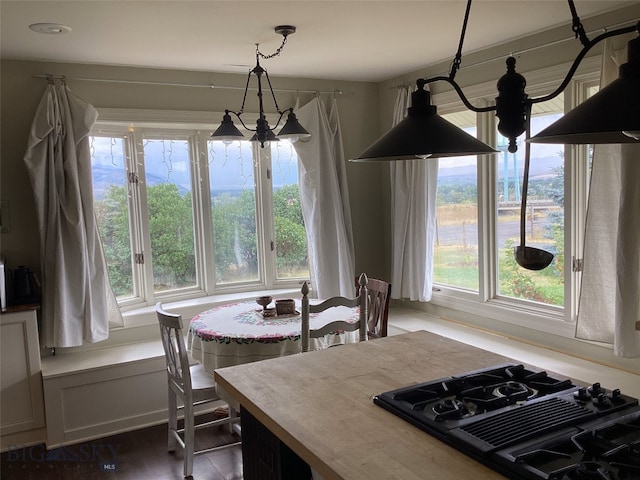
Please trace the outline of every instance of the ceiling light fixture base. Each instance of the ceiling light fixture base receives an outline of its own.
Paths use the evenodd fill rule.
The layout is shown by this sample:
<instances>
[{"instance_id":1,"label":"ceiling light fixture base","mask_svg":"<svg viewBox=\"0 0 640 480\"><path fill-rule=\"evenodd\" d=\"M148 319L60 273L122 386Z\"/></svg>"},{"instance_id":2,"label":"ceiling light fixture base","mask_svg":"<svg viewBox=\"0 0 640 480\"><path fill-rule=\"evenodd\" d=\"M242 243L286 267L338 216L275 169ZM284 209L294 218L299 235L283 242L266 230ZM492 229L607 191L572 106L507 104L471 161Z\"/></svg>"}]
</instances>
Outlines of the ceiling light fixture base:
<instances>
[{"instance_id":1,"label":"ceiling light fixture base","mask_svg":"<svg viewBox=\"0 0 640 480\"><path fill-rule=\"evenodd\" d=\"M282 37L286 37L296 32L296 26L286 25L275 26L275 33L284 36Z\"/></svg>"},{"instance_id":2,"label":"ceiling light fixture base","mask_svg":"<svg viewBox=\"0 0 640 480\"><path fill-rule=\"evenodd\" d=\"M34 32L51 35L56 35L71 32L71 28L65 25L54 23L35 23L28 26Z\"/></svg>"}]
</instances>

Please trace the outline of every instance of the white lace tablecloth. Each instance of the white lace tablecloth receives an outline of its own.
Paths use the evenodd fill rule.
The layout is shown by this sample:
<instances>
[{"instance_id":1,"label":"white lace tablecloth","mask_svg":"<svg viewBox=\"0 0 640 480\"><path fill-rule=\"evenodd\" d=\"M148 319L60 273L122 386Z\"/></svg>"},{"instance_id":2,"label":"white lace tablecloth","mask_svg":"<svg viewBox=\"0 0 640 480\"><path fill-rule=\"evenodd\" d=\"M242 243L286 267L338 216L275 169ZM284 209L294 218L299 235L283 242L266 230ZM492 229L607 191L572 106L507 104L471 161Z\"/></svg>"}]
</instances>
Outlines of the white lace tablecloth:
<instances>
[{"instance_id":1,"label":"white lace tablecloth","mask_svg":"<svg viewBox=\"0 0 640 480\"><path fill-rule=\"evenodd\" d=\"M190 322L188 337L188 347L193 358L202 363L206 371L210 373L219 368L287 355L301 353L301 318L299 314L295 316L264 318L260 315L261 307L254 302L244 302L219 306L196 315ZM335 307L317 314L310 314L310 328L316 329L334 320L345 320L354 324L358 319L357 308ZM357 343L359 332L354 332L336 332L319 339L311 339L310 348L314 350L322 349L335 344ZM296 310L300 312L300 303L296 300Z\"/></svg>"}]
</instances>

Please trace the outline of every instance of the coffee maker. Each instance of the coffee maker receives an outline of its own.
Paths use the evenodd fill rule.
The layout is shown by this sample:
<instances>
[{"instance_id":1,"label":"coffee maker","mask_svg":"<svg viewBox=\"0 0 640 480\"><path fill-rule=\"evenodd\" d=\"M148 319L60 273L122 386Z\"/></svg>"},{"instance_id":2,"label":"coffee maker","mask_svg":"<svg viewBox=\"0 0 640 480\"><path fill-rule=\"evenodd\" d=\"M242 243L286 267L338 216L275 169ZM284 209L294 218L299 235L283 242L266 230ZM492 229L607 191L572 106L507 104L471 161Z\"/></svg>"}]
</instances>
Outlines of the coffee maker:
<instances>
[{"instance_id":1,"label":"coffee maker","mask_svg":"<svg viewBox=\"0 0 640 480\"><path fill-rule=\"evenodd\" d=\"M13 273L13 299L15 304L18 305L30 304L39 302L39 289L33 272L27 266L18 266Z\"/></svg>"}]
</instances>

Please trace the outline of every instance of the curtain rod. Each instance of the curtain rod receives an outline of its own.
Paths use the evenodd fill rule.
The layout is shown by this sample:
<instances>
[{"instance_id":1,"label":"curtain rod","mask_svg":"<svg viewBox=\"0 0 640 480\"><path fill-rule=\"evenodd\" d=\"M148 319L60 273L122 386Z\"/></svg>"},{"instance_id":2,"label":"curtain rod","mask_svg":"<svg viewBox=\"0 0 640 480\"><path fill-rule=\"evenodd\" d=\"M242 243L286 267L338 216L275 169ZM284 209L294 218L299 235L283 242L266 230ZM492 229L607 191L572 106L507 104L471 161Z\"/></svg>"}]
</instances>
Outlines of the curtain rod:
<instances>
[{"instance_id":1,"label":"curtain rod","mask_svg":"<svg viewBox=\"0 0 640 480\"><path fill-rule=\"evenodd\" d=\"M499 61L504 61L508 56L512 56L518 58L520 55L538 50L558 45L566 42L576 40L575 36L567 37L517 51L511 53L507 55L502 55L465 65L461 63L461 67L466 69L483 65ZM631 21L626 21L592 30L592 31L586 33L591 36L596 33L633 24L638 22L638 19ZM389 87L389 89L396 89L415 85L415 83L405 82L406 83L399 84ZM446 76L449 72L441 74Z\"/></svg>"},{"instance_id":2,"label":"curtain rod","mask_svg":"<svg viewBox=\"0 0 640 480\"><path fill-rule=\"evenodd\" d=\"M109 79L71 76L46 74L33 74L32 78L42 78L50 80L70 80L96 82L111 83L134 84L141 85L168 86L192 88L222 89L235 90L245 90L245 87L239 86L233 86L217 85L212 83L208 84L193 84L179 83L161 82L143 81L120 79ZM324 91L320 90L272 88L275 91L281 92L302 93L322 94L345 95L350 95L354 92L347 92L340 90ZM249 90L257 90L257 88L249 87Z\"/></svg>"},{"instance_id":3,"label":"curtain rod","mask_svg":"<svg viewBox=\"0 0 640 480\"><path fill-rule=\"evenodd\" d=\"M567 37L528 48L514 52L510 56L518 57L523 54L554 46L577 39L574 35L571 37ZM605 32L608 30L618 28L636 23L637 23L637 19L634 21L627 21L593 30L587 33L591 35L601 32ZM489 63L500 60L505 60L505 55L467 65L467 67L473 67Z\"/></svg>"}]
</instances>

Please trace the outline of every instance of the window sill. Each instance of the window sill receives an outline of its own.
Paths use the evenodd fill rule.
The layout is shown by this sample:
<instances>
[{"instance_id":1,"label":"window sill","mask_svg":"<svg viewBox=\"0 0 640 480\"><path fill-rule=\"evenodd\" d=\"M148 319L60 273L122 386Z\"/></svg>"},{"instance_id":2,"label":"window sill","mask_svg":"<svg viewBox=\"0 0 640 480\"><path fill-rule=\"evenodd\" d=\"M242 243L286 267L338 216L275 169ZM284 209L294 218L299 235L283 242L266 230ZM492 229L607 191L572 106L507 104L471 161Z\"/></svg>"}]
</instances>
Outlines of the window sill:
<instances>
[{"instance_id":1,"label":"window sill","mask_svg":"<svg viewBox=\"0 0 640 480\"><path fill-rule=\"evenodd\" d=\"M193 298L186 300L163 302L163 308L169 311L182 315L183 319L190 319L199 313L219 305L233 302L253 301L257 296L269 295L275 298L288 298L292 297L296 298L301 295L299 288L291 288L289 289L278 289L232 293ZM132 328L143 327L157 324L157 320L155 312L155 306L148 306L123 312L124 327L111 328L111 333Z\"/></svg>"},{"instance_id":2,"label":"window sill","mask_svg":"<svg viewBox=\"0 0 640 480\"><path fill-rule=\"evenodd\" d=\"M465 298L461 296L448 294L444 292L434 293L430 304L481 317L491 319L492 324L485 327L496 329L496 321L518 328L525 328L562 337L573 338L575 333L575 323L565 320L561 309L554 310L546 308L541 308L534 305L520 304L498 300L493 300L483 303L476 298Z\"/></svg>"}]
</instances>

